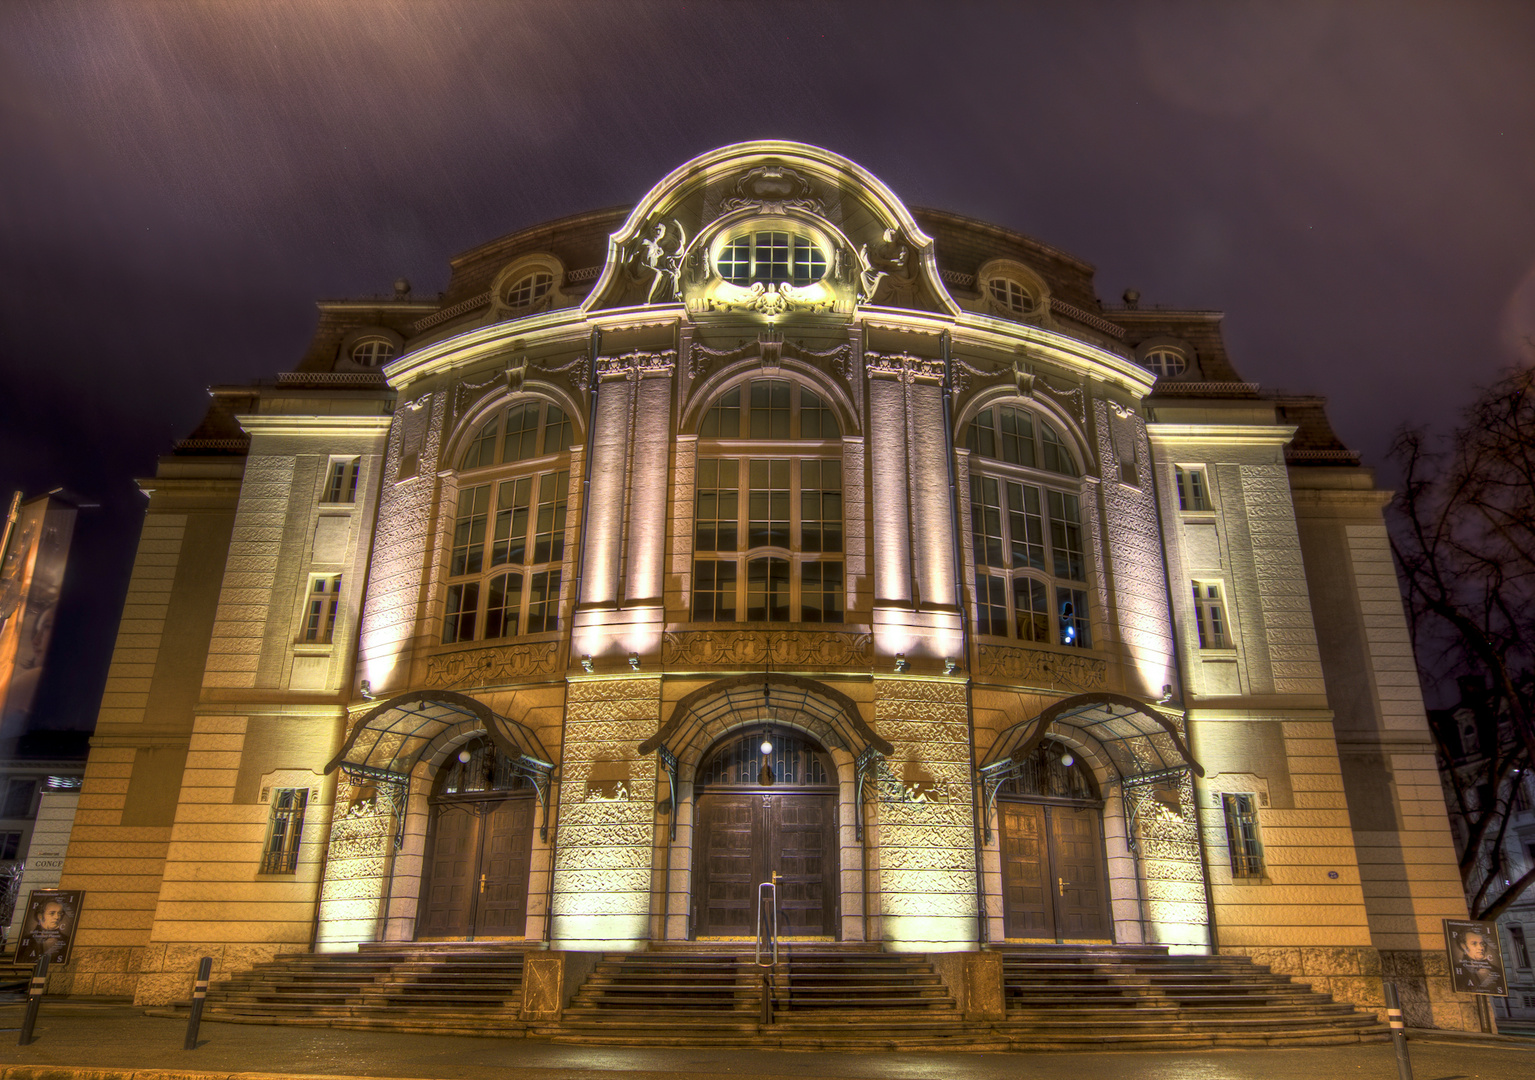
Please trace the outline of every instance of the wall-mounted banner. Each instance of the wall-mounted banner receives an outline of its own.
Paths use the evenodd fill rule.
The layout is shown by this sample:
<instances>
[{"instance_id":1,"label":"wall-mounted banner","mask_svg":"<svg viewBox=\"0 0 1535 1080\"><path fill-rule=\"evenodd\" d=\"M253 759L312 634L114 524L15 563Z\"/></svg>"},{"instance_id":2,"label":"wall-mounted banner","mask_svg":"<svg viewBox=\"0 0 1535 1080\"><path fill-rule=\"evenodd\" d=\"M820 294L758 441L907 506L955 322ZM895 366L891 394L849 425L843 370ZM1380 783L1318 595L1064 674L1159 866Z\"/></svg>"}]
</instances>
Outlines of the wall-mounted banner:
<instances>
[{"instance_id":1,"label":"wall-mounted banner","mask_svg":"<svg viewBox=\"0 0 1535 1080\"><path fill-rule=\"evenodd\" d=\"M1455 992L1507 997L1507 989L1499 938L1495 923L1487 922L1443 919L1453 988Z\"/></svg>"},{"instance_id":2,"label":"wall-mounted banner","mask_svg":"<svg viewBox=\"0 0 1535 1080\"><path fill-rule=\"evenodd\" d=\"M54 966L67 964L71 951L73 936L82 906L84 893L80 890L36 890L31 893L18 938L14 964L31 968L42 956L47 955Z\"/></svg>"}]
</instances>

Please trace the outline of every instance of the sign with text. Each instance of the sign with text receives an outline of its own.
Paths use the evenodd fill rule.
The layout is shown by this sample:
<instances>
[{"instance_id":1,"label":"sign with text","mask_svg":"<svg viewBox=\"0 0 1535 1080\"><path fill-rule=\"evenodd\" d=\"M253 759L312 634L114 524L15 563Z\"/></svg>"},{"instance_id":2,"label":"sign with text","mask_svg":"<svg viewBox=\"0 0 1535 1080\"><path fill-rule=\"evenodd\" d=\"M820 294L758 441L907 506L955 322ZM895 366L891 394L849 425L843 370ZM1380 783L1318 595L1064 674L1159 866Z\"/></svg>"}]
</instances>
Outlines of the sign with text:
<instances>
[{"instance_id":1,"label":"sign with text","mask_svg":"<svg viewBox=\"0 0 1535 1080\"><path fill-rule=\"evenodd\" d=\"M1462 993L1507 997L1507 988L1499 938L1495 923L1490 922L1443 919L1453 990Z\"/></svg>"}]
</instances>

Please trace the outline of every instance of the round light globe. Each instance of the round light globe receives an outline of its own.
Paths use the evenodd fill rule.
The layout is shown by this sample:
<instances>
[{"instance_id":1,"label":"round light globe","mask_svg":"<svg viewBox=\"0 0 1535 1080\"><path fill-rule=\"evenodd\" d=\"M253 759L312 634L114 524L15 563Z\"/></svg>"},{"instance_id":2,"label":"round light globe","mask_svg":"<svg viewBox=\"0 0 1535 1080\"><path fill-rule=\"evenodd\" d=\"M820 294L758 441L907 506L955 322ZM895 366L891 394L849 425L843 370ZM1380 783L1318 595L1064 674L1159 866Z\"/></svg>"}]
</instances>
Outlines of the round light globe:
<instances>
[{"instance_id":1,"label":"round light globe","mask_svg":"<svg viewBox=\"0 0 1535 1080\"><path fill-rule=\"evenodd\" d=\"M472 756L469 750L465 749L460 751L457 756L459 762L468 764Z\"/></svg>"},{"instance_id":2,"label":"round light globe","mask_svg":"<svg viewBox=\"0 0 1535 1080\"><path fill-rule=\"evenodd\" d=\"M773 744L771 738L765 738L760 747L761 752L764 756L772 754L773 749Z\"/></svg>"},{"instance_id":3,"label":"round light globe","mask_svg":"<svg viewBox=\"0 0 1535 1080\"><path fill-rule=\"evenodd\" d=\"M1062 765L1066 767L1070 767L1074 764L1075 760L1072 754L1069 751L1062 754L1061 761Z\"/></svg>"}]
</instances>

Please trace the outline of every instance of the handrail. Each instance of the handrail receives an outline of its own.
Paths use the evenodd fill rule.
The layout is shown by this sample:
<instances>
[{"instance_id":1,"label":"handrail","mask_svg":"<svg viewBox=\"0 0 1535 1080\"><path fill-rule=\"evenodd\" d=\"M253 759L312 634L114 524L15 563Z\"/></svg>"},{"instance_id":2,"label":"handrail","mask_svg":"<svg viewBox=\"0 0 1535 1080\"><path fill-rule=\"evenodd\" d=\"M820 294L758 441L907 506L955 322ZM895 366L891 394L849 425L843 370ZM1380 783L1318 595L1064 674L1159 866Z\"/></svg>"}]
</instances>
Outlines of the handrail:
<instances>
[{"instance_id":1,"label":"handrail","mask_svg":"<svg viewBox=\"0 0 1535 1080\"><path fill-rule=\"evenodd\" d=\"M754 959L757 966L767 968L777 967L778 959L778 913L776 891L778 874L775 870L770 881L760 883L758 887L757 922L757 930ZM771 906L771 920L768 943L764 943L764 926L763 911L764 889ZM765 948L770 958L767 963L762 963Z\"/></svg>"}]
</instances>

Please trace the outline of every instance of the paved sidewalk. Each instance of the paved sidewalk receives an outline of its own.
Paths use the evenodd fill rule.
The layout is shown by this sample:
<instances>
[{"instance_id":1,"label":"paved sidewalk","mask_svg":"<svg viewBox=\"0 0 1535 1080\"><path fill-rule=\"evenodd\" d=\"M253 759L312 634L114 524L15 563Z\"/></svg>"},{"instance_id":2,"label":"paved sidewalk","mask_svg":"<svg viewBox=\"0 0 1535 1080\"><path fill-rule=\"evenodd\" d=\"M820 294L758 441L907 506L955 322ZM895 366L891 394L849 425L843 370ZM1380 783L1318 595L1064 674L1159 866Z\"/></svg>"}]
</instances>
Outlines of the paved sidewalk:
<instances>
[{"instance_id":1,"label":"paved sidewalk","mask_svg":"<svg viewBox=\"0 0 1535 1080\"><path fill-rule=\"evenodd\" d=\"M150 1070L196 1073L203 1080L239 1073L261 1073L273 1076L337 1076L455 1080L815 1080L1318 1080L1397 1080L1390 1043L1321 1048L1154 1053L948 1054L922 1053L831 1054L767 1051L585 1047L531 1040L442 1037L333 1029L203 1023L198 1050L183 1051L185 1021L151 1017L134 1008L45 1001L32 1046L15 1046L22 1007L0 1005L0 1080L36 1075L67 1080L70 1066L113 1072L74 1074L96 1080ZM1424 1040L1411 1046L1416 1080L1528 1080L1535 1075L1535 1043L1522 1040ZM15 1066L44 1067L36 1073Z\"/></svg>"}]
</instances>

